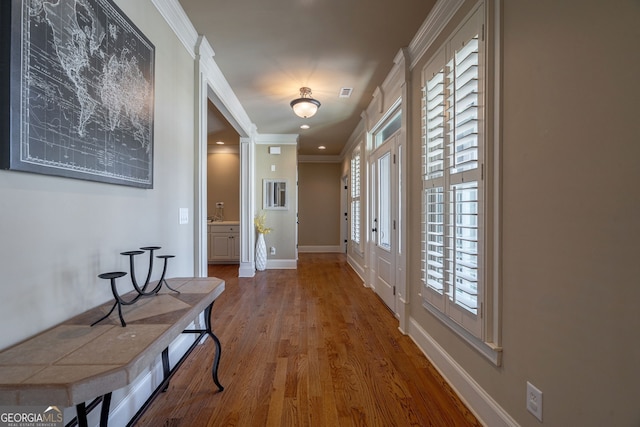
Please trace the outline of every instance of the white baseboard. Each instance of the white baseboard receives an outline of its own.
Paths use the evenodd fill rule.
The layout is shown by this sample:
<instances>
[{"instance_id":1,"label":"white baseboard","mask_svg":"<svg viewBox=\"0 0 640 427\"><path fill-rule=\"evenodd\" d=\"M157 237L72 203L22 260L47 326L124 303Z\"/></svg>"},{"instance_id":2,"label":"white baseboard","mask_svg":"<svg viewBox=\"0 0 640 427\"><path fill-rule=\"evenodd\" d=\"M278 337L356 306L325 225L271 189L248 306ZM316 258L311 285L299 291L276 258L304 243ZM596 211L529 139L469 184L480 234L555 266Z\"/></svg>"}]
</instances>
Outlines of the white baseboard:
<instances>
[{"instance_id":1,"label":"white baseboard","mask_svg":"<svg viewBox=\"0 0 640 427\"><path fill-rule=\"evenodd\" d=\"M267 259L266 269L297 269L297 260L293 259Z\"/></svg>"},{"instance_id":2,"label":"white baseboard","mask_svg":"<svg viewBox=\"0 0 640 427\"><path fill-rule=\"evenodd\" d=\"M327 246L298 246L298 253L341 253L345 252L344 246L338 245L331 245Z\"/></svg>"},{"instance_id":3,"label":"white baseboard","mask_svg":"<svg viewBox=\"0 0 640 427\"><path fill-rule=\"evenodd\" d=\"M252 262L242 262L240 263L239 272L239 277L254 277L255 275L255 264Z\"/></svg>"},{"instance_id":4,"label":"white baseboard","mask_svg":"<svg viewBox=\"0 0 640 427\"><path fill-rule=\"evenodd\" d=\"M349 255L347 255L347 263L360 278L364 284L364 278L365 274L364 269L361 265L357 263L355 259Z\"/></svg>"},{"instance_id":5,"label":"white baseboard","mask_svg":"<svg viewBox=\"0 0 640 427\"><path fill-rule=\"evenodd\" d=\"M483 425L494 427L518 427L519 425L459 364L411 317L409 324L409 335L452 388Z\"/></svg>"}]
</instances>

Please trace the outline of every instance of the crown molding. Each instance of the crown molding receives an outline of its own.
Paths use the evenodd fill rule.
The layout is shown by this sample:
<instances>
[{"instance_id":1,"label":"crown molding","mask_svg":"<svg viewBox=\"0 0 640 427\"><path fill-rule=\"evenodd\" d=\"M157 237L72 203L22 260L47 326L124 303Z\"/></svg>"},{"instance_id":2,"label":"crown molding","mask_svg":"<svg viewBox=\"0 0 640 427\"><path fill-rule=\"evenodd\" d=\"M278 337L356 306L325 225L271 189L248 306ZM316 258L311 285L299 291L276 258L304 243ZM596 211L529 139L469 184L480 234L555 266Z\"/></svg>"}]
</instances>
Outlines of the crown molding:
<instances>
[{"instance_id":1,"label":"crown molding","mask_svg":"<svg viewBox=\"0 0 640 427\"><path fill-rule=\"evenodd\" d=\"M199 35L180 4L177 0L152 0L153 4L193 58L199 61L200 69L207 81L210 89L208 94L228 120L236 125L238 132L250 136L255 130L255 126L240 103L229 84L214 60L215 52L206 37Z\"/></svg>"},{"instance_id":2,"label":"crown molding","mask_svg":"<svg viewBox=\"0 0 640 427\"><path fill-rule=\"evenodd\" d=\"M213 51L204 35L199 37L198 44L198 53L200 66L204 77L208 83L208 96L214 103L219 110L242 136L250 136L256 131L256 127L253 123L238 99L222 72L217 65L212 55Z\"/></svg>"},{"instance_id":3,"label":"crown molding","mask_svg":"<svg viewBox=\"0 0 640 427\"><path fill-rule=\"evenodd\" d=\"M340 155L340 158L343 159L348 155L350 156L354 149L361 143L365 141L366 137L364 127L364 118L362 118L352 132Z\"/></svg>"},{"instance_id":4,"label":"crown molding","mask_svg":"<svg viewBox=\"0 0 640 427\"><path fill-rule=\"evenodd\" d=\"M184 10L177 0L152 0L153 5L154 5L190 54L195 59L196 55L195 48L198 38L198 34L195 28L187 16Z\"/></svg>"},{"instance_id":5,"label":"crown molding","mask_svg":"<svg viewBox=\"0 0 640 427\"><path fill-rule=\"evenodd\" d=\"M466 0L438 0L409 45L408 51L410 62L410 69L413 69L416 64L422 57L455 14Z\"/></svg>"}]
</instances>

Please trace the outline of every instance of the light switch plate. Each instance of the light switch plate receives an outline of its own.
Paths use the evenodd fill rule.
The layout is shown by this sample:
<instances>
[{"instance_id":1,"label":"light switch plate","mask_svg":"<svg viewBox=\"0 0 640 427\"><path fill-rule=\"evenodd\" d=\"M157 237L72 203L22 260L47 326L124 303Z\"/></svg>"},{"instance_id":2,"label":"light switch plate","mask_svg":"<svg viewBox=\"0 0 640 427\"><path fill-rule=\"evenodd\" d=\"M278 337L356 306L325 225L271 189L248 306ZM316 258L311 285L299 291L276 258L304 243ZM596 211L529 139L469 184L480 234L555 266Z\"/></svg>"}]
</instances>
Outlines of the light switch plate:
<instances>
[{"instance_id":1,"label":"light switch plate","mask_svg":"<svg viewBox=\"0 0 640 427\"><path fill-rule=\"evenodd\" d=\"M180 208L179 211L179 224L188 224L189 222L189 212L188 208Z\"/></svg>"}]
</instances>

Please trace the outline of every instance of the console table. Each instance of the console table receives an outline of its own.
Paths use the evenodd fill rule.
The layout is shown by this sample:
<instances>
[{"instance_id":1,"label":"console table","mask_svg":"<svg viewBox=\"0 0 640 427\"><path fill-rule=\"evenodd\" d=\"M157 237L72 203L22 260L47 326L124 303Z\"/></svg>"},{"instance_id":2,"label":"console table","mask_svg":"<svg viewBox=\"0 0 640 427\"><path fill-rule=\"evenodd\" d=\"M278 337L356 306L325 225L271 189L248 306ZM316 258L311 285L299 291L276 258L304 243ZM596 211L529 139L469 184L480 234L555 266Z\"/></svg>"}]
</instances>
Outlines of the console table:
<instances>
[{"instance_id":1,"label":"console table","mask_svg":"<svg viewBox=\"0 0 640 427\"><path fill-rule=\"evenodd\" d=\"M108 313L112 302L94 308L20 343L0 352L0 405L41 405L69 407L76 406L78 424L82 427L87 426L87 409L102 403L100 426L107 426L111 392L131 384L142 371L151 366L158 355L162 355L164 379L130 423L134 423L154 398L168 387L169 380L203 336L209 335L215 342L216 352L212 368L213 381L221 392L223 388L218 379L217 372L221 350L220 342L211 329L211 310L216 298L225 290L225 282L216 278L176 278L166 279L170 287L179 292L163 289L157 295L141 298L135 304L123 307L122 311L128 325L122 328L116 313L92 327L88 325ZM173 369L169 369L168 346L181 332L199 335L190 348ZM204 311L205 324L203 329L185 330Z\"/></svg>"}]
</instances>

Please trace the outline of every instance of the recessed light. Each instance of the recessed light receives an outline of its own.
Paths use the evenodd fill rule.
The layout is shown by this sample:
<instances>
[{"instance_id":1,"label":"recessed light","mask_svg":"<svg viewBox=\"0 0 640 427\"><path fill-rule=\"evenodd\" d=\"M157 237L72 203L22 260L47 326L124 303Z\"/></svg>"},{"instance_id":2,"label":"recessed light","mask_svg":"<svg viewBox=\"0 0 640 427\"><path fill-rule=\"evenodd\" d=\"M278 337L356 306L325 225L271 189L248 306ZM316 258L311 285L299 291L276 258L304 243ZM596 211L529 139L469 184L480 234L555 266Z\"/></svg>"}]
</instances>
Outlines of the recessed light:
<instances>
[{"instance_id":1,"label":"recessed light","mask_svg":"<svg viewBox=\"0 0 640 427\"><path fill-rule=\"evenodd\" d=\"M222 141L217 141L216 144L219 145L223 145L226 144Z\"/></svg>"},{"instance_id":2,"label":"recessed light","mask_svg":"<svg viewBox=\"0 0 640 427\"><path fill-rule=\"evenodd\" d=\"M304 124L299 127L302 129L308 129L311 127L307 124Z\"/></svg>"},{"instance_id":3,"label":"recessed light","mask_svg":"<svg viewBox=\"0 0 640 427\"><path fill-rule=\"evenodd\" d=\"M326 147L321 145L321 146L318 147L318 149L323 150L327 149L326 148Z\"/></svg>"}]
</instances>

